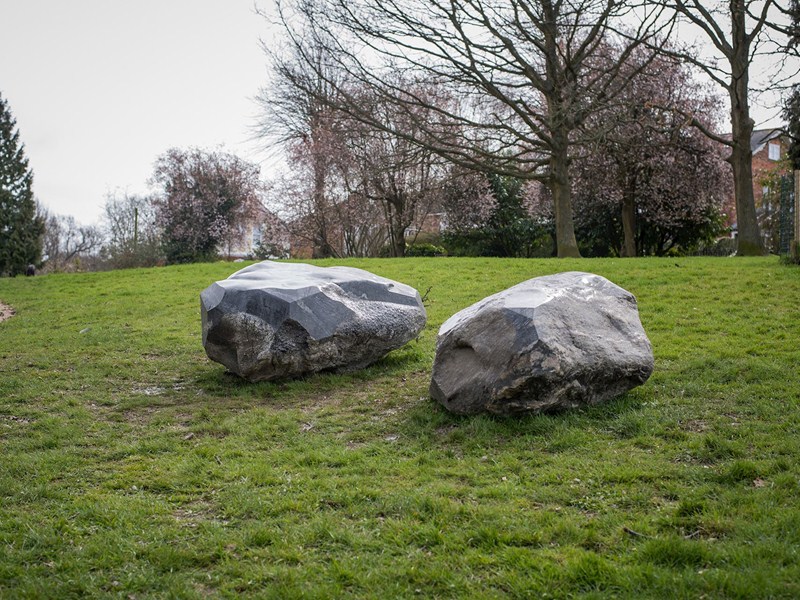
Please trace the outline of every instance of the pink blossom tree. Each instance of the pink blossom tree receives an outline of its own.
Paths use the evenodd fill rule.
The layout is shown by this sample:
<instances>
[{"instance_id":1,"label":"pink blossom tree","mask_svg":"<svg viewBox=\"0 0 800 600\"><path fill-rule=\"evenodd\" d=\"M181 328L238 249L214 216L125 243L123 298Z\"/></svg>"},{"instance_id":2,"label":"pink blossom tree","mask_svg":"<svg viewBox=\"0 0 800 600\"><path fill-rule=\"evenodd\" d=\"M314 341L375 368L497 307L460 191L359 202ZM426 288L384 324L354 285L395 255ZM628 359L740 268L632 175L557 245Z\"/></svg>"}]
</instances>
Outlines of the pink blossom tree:
<instances>
[{"instance_id":1,"label":"pink blossom tree","mask_svg":"<svg viewBox=\"0 0 800 600\"><path fill-rule=\"evenodd\" d=\"M242 232L241 224L256 217L260 206L263 185L259 177L259 168L231 154L218 151L208 152L197 149L183 150L172 148L157 159L151 182L159 191L154 200L158 224L163 232L163 242L167 261L171 263L190 262L214 258L222 244L229 243Z\"/></svg>"},{"instance_id":2,"label":"pink blossom tree","mask_svg":"<svg viewBox=\"0 0 800 600\"><path fill-rule=\"evenodd\" d=\"M688 248L702 240L721 233L721 214L724 202L732 193L731 169L725 158L722 146L689 125L684 115L690 114L708 130L715 130L719 120L717 97L695 81L689 68L669 58L661 58L642 69L618 95L619 104L595 116L588 124L605 132L594 143L578 147L573 159L576 226L584 245L591 246L591 254L611 252L622 256L636 256L642 254L662 254L677 246Z\"/></svg>"}]
</instances>

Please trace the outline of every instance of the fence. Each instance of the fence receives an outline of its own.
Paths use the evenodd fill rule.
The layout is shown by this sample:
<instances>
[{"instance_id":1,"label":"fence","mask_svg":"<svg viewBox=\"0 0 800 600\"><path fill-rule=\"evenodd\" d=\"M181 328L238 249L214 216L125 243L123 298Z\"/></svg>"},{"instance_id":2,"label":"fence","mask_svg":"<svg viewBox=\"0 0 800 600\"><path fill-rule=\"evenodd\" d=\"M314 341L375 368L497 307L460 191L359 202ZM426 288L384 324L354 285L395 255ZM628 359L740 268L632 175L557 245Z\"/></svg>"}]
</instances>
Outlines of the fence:
<instances>
[{"instance_id":1,"label":"fence","mask_svg":"<svg viewBox=\"0 0 800 600\"><path fill-rule=\"evenodd\" d=\"M780 255L789 255L792 251L792 244L793 240L800 240L800 223L797 218L796 201L796 182L800 183L797 176L800 171L795 171L793 175L787 175L780 178L779 190L779 246L778 250Z\"/></svg>"}]
</instances>

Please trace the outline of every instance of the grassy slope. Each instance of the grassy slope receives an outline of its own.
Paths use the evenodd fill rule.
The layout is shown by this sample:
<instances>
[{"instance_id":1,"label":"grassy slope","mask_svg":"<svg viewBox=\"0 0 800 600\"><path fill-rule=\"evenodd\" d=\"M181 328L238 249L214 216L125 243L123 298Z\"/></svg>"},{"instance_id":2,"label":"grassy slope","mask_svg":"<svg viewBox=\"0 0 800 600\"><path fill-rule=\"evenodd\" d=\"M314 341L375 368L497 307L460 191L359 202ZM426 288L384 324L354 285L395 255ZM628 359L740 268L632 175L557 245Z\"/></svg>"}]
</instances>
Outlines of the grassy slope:
<instances>
[{"instance_id":1,"label":"grassy slope","mask_svg":"<svg viewBox=\"0 0 800 600\"><path fill-rule=\"evenodd\" d=\"M238 267L224 264L0 280L0 299L16 307L18 315L0 325L0 597L157 596L392 597L619 596L642 597L800 597L800 460L800 269L780 267L774 259L585 260L409 259L346 262L430 291L429 323L421 338L359 375L322 375L286 384L244 384L207 360L200 345L198 292ZM606 406L575 413L513 420L451 417L426 398L437 327L452 313L487 295L528 278L559 270L585 270L599 273L635 293L656 354L656 371L647 385Z\"/></svg>"}]
</instances>

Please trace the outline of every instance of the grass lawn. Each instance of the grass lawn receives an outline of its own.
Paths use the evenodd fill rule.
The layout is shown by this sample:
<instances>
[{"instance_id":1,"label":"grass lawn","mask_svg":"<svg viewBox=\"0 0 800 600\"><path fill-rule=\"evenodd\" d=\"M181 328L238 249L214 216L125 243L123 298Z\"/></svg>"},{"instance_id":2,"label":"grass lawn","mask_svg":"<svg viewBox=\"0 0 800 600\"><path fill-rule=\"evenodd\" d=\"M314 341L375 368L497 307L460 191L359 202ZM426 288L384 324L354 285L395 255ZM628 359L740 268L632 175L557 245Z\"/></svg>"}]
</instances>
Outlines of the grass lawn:
<instances>
[{"instance_id":1,"label":"grass lawn","mask_svg":"<svg viewBox=\"0 0 800 600\"><path fill-rule=\"evenodd\" d=\"M504 260L500 259L341 260L411 285L428 294L429 323L420 338L358 375L320 375L289 383L245 384L205 357L200 340L199 291L243 266L224 263L0 280L0 299L17 312L0 326L0 598L396 597L506 597L797 598L800 588L800 269L778 265L778 259ZM598 272L634 293L656 356L656 371L647 384L606 405L574 413L511 419L450 416L426 396L437 328L448 316L485 296L529 278L568 269Z\"/></svg>"}]
</instances>

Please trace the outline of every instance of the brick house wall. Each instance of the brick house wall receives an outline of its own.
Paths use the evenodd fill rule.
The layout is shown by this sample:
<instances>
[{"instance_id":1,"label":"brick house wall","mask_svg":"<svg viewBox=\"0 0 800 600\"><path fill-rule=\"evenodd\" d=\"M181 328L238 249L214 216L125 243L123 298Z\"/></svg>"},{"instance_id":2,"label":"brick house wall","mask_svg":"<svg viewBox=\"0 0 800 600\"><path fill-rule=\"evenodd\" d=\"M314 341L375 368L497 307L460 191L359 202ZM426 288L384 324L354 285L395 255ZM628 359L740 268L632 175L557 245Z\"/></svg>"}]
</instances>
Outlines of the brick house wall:
<instances>
[{"instance_id":1,"label":"brick house wall","mask_svg":"<svg viewBox=\"0 0 800 600\"><path fill-rule=\"evenodd\" d=\"M776 171L781 172L786 169L786 164L780 161L785 157L788 150L789 141L780 129L762 129L753 131L751 142L753 178L753 187L755 206L760 220L765 208L764 203L765 190L769 194L762 181L765 175ZM726 215L725 226L735 228L736 217L735 200L732 192L730 197L723 204L723 210ZM770 211L776 207L767 206ZM735 237L735 232L731 235Z\"/></svg>"},{"instance_id":2,"label":"brick house wall","mask_svg":"<svg viewBox=\"0 0 800 600\"><path fill-rule=\"evenodd\" d=\"M753 139L751 146L753 153L752 165L753 169L753 187L756 208L765 208L764 201L765 191L769 197L769 191L761 180L770 173L778 172L788 174L788 168L781 161L786 155L789 145L789 141L787 137L781 134L780 130L758 130L753 132Z\"/></svg>"}]
</instances>

